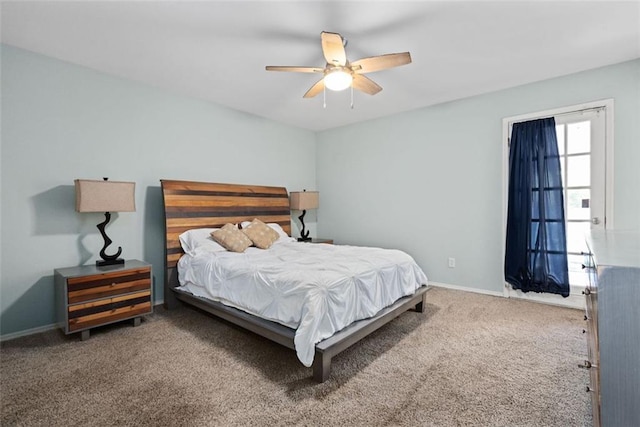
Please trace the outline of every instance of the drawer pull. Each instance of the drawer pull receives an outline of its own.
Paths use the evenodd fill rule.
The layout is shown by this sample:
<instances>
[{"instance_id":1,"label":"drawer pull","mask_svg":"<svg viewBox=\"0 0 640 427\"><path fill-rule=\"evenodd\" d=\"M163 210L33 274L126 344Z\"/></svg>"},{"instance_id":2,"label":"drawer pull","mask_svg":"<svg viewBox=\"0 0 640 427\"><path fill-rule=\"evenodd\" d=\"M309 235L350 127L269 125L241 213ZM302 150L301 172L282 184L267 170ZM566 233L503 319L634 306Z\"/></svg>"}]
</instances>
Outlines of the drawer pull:
<instances>
[{"instance_id":1,"label":"drawer pull","mask_svg":"<svg viewBox=\"0 0 640 427\"><path fill-rule=\"evenodd\" d=\"M590 295L591 293L592 292L588 289L586 289L582 291L582 294L585 295Z\"/></svg>"},{"instance_id":2,"label":"drawer pull","mask_svg":"<svg viewBox=\"0 0 640 427\"><path fill-rule=\"evenodd\" d=\"M588 315L584 315L584 320L587 321L590 319L586 316Z\"/></svg>"},{"instance_id":3,"label":"drawer pull","mask_svg":"<svg viewBox=\"0 0 640 427\"><path fill-rule=\"evenodd\" d=\"M583 335L584 334L587 332L584 328L582 331Z\"/></svg>"},{"instance_id":4,"label":"drawer pull","mask_svg":"<svg viewBox=\"0 0 640 427\"><path fill-rule=\"evenodd\" d=\"M585 359L584 363L578 364L578 366L579 368L588 369L592 368L592 365L590 361L586 360Z\"/></svg>"},{"instance_id":5,"label":"drawer pull","mask_svg":"<svg viewBox=\"0 0 640 427\"><path fill-rule=\"evenodd\" d=\"M586 392L588 393L594 391L588 386L586 386Z\"/></svg>"}]
</instances>

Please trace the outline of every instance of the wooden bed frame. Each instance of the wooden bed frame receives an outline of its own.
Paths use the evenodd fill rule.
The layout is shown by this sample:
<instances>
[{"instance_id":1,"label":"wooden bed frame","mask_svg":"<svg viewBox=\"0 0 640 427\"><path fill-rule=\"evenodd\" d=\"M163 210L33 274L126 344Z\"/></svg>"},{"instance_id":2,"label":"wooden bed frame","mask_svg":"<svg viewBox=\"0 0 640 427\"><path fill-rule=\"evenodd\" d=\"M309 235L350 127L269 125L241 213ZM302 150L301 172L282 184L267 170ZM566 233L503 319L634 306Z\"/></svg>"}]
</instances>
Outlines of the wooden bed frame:
<instances>
[{"instance_id":1,"label":"wooden bed frame","mask_svg":"<svg viewBox=\"0 0 640 427\"><path fill-rule=\"evenodd\" d=\"M238 223L256 218L264 222L278 223L291 236L291 221L288 191L282 187L210 183L189 181L161 180L165 217L165 272L164 305L167 309L174 308L182 302L196 307L260 335L295 351L294 342L295 330L274 322L257 317L240 310L176 289L178 282L177 262L184 253L179 242L179 235L188 229L221 227L227 223ZM423 313L428 286L423 286L412 295L402 298L373 317L355 322L316 345L313 366L313 379L319 382L325 382L330 374L332 357L360 340L406 311L412 309Z\"/></svg>"}]
</instances>

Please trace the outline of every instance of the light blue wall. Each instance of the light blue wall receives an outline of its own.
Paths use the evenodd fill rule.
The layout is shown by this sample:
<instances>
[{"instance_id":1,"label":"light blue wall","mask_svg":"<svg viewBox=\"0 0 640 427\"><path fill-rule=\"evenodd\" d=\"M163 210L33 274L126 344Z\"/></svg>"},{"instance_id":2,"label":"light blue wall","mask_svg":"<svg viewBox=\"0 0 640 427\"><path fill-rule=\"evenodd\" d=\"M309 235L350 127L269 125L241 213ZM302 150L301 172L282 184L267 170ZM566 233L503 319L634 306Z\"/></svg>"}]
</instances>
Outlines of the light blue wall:
<instances>
[{"instance_id":1,"label":"light blue wall","mask_svg":"<svg viewBox=\"0 0 640 427\"><path fill-rule=\"evenodd\" d=\"M104 218L102 214L81 214L74 212L74 178L125 180L136 181L136 212L115 214L107 230L116 248L122 245L124 257L141 259L153 263L156 300L163 299L163 214L159 178L287 186L289 190L315 189L315 134L198 100L178 96L147 86L113 77L22 50L2 45L1 233L0 333L4 335L54 324L53 269L93 262L102 246L102 239L94 226ZM292 159L309 159L305 163Z\"/></svg>"},{"instance_id":2,"label":"light blue wall","mask_svg":"<svg viewBox=\"0 0 640 427\"><path fill-rule=\"evenodd\" d=\"M103 243L94 225L102 220L101 214L79 214L74 211L73 178L135 180L137 212L116 214L107 231L117 246L122 245L125 257L143 259L153 264L157 300L163 298L163 226L159 178L183 179L287 186L289 190L320 189L321 209L306 216L315 236L314 216L318 217L319 236L335 238L336 242L401 248L411 253L433 281L497 292L502 292L502 118L605 98L615 98L615 219L617 227L640 228L640 60L445 104L316 134L194 99L187 98L10 47L2 46L2 97L0 231L0 334L5 335L53 324L53 268L92 263ZM453 256L457 261L456 269L447 269L447 258Z\"/></svg>"},{"instance_id":3,"label":"light blue wall","mask_svg":"<svg viewBox=\"0 0 640 427\"><path fill-rule=\"evenodd\" d=\"M319 236L334 238L339 243L396 247L408 251L424 269L431 281L502 293L502 243L503 227L502 118L609 98L615 101L614 192L614 216L616 228L640 228L640 60L629 62L426 108L394 116L319 133L317 147L317 181L322 200L318 215ZM456 268L448 268L447 257L456 257Z\"/></svg>"}]
</instances>

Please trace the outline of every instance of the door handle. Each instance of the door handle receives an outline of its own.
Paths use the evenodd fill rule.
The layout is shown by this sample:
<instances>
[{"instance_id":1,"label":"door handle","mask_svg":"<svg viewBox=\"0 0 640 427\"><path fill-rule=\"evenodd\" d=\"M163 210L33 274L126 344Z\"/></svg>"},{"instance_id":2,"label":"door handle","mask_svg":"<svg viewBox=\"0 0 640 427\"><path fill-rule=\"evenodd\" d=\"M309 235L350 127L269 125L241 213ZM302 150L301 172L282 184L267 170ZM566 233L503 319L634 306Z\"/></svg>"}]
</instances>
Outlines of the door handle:
<instances>
[{"instance_id":1,"label":"door handle","mask_svg":"<svg viewBox=\"0 0 640 427\"><path fill-rule=\"evenodd\" d=\"M601 221L600 220L598 217L593 217L591 221L592 223L592 224L596 225L600 224Z\"/></svg>"}]
</instances>

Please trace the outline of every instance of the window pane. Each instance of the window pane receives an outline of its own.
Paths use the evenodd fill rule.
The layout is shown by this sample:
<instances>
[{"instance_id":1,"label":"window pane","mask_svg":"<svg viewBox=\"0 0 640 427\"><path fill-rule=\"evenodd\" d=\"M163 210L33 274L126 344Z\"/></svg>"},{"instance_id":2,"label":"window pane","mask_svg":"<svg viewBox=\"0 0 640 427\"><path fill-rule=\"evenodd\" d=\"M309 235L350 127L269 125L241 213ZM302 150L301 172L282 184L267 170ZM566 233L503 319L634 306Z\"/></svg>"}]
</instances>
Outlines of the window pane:
<instances>
[{"instance_id":1,"label":"window pane","mask_svg":"<svg viewBox=\"0 0 640 427\"><path fill-rule=\"evenodd\" d=\"M582 266L585 262L585 256L583 255L576 255L570 254L572 255L568 255L568 263L569 271L576 272L582 272Z\"/></svg>"},{"instance_id":2,"label":"window pane","mask_svg":"<svg viewBox=\"0 0 640 427\"><path fill-rule=\"evenodd\" d=\"M568 154L579 153L586 153L590 152L590 133L591 129L589 120L584 122L574 123L567 125L567 138L568 136L567 151Z\"/></svg>"},{"instance_id":3,"label":"window pane","mask_svg":"<svg viewBox=\"0 0 640 427\"><path fill-rule=\"evenodd\" d=\"M569 281L571 286L587 286L589 283L588 275L582 267L582 265L586 263L587 257L584 255L573 255L569 254L568 257Z\"/></svg>"},{"instance_id":4,"label":"window pane","mask_svg":"<svg viewBox=\"0 0 640 427\"><path fill-rule=\"evenodd\" d=\"M568 259L569 265L569 281L571 286L579 286L584 287L588 285L589 283L588 277L586 273L582 268L582 263L578 261L583 257L579 255L569 255Z\"/></svg>"},{"instance_id":5,"label":"window pane","mask_svg":"<svg viewBox=\"0 0 640 427\"><path fill-rule=\"evenodd\" d=\"M586 233L590 230L590 222L586 221L584 222L568 222L566 227L567 241L567 251L577 253L584 252L587 250L585 238Z\"/></svg>"},{"instance_id":6,"label":"window pane","mask_svg":"<svg viewBox=\"0 0 640 427\"><path fill-rule=\"evenodd\" d=\"M558 146L558 150L560 155L564 155L564 139L565 135L564 131L565 125L563 124L559 124L561 125L556 125L556 131Z\"/></svg>"},{"instance_id":7,"label":"window pane","mask_svg":"<svg viewBox=\"0 0 640 427\"><path fill-rule=\"evenodd\" d=\"M590 155L585 155L567 157L567 187L582 186L590 186Z\"/></svg>"},{"instance_id":8,"label":"window pane","mask_svg":"<svg viewBox=\"0 0 640 427\"><path fill-rule=\"evenodd\" d=\"M567 198L566 203L567 207L566 218L568 220L588 220L591 218L590 211L590 206L591 202L590 197L590 189L568 189L565 194Z\"/></svg>"}]
</instances>

